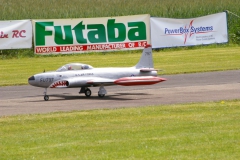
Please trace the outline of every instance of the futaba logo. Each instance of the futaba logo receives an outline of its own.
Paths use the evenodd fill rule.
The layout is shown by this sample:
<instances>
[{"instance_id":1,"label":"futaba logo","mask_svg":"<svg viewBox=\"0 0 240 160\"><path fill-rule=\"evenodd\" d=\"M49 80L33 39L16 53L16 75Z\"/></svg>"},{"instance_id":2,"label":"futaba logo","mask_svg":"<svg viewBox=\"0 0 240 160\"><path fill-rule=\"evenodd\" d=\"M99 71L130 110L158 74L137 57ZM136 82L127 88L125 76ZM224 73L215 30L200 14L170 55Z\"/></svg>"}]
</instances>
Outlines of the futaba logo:
<instances>
[{"instance_id":1,"label":"futaba logo","mask_svg":"<svg viewBox=\"0 0 240 160\"><path fill-rule=\"evenodd\" d=\"M63 25L61 26L57 25L55 26L53 21L41 22L36 22L35 27L36 37L35 35L36 46L44 46L46 43L46 37L50 36L53 37L54 41L57 45L61 45L72 44L76 42L79 44L96 43L104 43L123 42L127 40L130 41L135 41L146 40L147 36L146 31L146 25L143 21L133 22L128 22L126 26L124 23L116 23L114 19L108 19L106 24L86 24L82 21L75 26L69 25ZM54 29L48 29L52 27Z\"/></svg>"}]
</instances>

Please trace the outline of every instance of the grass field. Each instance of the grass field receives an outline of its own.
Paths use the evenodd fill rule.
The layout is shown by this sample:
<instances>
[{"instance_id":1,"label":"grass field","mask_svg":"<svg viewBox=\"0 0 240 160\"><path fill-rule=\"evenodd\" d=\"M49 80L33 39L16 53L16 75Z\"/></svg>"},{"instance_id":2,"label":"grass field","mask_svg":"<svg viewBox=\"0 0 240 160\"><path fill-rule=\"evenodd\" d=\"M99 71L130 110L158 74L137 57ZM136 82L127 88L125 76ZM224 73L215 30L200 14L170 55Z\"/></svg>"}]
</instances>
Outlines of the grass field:
<instances>
[{"instance_id":1,"label":"grass field","mask_svg":"<svg viewBox=\"0 0 240 160\"><path fill-rule=\"evenodd\" d=\"M122 159L190 159L219 159L223 160L228 159L240 159L240 101L223 101L212 103L161 106L137 108L106 110L99 110L85 111L66 113L52 113L40 115L25 115L0 118L0 154L1 160L22 159Z\"/></svg>"},{"instance_id":2,"label":"grass field","mask_svg":"<svg viewBox=\"0 0 240 160\"><path fill-rule=\"evenodd\" d=\"M0 160L31 159L146 159L222 159L240 159L240 100L225 101L197 104L173 105L123 109L82 111L78 112L25 115L0 117ZM0 20L35 19L81 18L119 16L139 14L149 14L153 16L172 18L192 18L220 12L228 10L237 15L228 14L228 25L230 40L230 46L214 45L207 47L179 48L154 51L154 58L155 68L165 70L159 74L171 74L214 71L240 69L240 62L239 45L232 45L240 38L236 36L240 26L240 19L239 0L194 0L173 0L169 1L163 0L88 0L40 0L36 1L28 0L1 0L0 11L1 9ZM27 50L6 50L0 51L0 86L27 84L27 80L31 75L44 71L54 70L66 63L75 62L87 63L95 67L126 67L135 65L140 57L141 51L63 55L53 56L35 56L32 49Z\"/></svg>"},{"instance_id":3,"label":"grass field","mask_svg":"<svg viewBox=\"0 0 240 160\"><path fill-rule=\"evenodd\" d=\"M100 17L123 16L127 15L140 14L144 14L148 13L154 16L159 16L169 18L189 18L207 15L228 10L233 12L237 14L240 14L239 8L238 7L240 3L238 0L210 0L199 0L195 1L187 0L188 1L180 0L173 0L169 1L163 0L151 0L147 1L141 0L91 0L87 1L83 0L38 0L40 1L23 0L19 3L14 0L1 0L1 8L2 14L0 15L0 19L4 20L21 19L40 19L63 18L77 18Z\"/></svg>"},{"instance_id":4,"label":"grass field","mask_svg":"<svg viewBox=\"0 0 240 160\"><path fill-rule=\"evenodd\" d=\"M95 67L130 67L135 65L139 60L141 55L141 51L127 52L99 53L81 54L53 56L38 56L30 58L22 57L11 59L4 59L0 60L0 66L1 70L0 75L0 86L16 85L27 84L27 80L31 75L42 72L44 70L48 71L55 70L61 66L68 63L75 62L79 62L89 64ZM240 56L239 52L240 48L239 46L222 47L218 46L206 47L189 50L185 50L184 48L177 50L168 50L154 51L153 55L154 61L154 67L158 69L163 69L164 71L158 74L167 74L190 73L197 72L216 71L229 70L240 69Z\"/></svg>"}]
</instances>

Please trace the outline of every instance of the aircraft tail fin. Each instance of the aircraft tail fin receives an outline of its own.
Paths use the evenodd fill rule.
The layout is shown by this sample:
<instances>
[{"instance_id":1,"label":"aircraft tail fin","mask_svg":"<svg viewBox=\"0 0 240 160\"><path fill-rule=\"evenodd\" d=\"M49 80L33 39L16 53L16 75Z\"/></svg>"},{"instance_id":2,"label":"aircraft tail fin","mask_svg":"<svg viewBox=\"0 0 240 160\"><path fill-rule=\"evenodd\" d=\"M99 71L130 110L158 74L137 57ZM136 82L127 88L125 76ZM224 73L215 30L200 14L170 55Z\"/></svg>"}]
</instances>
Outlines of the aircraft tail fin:
<instances>
[{"instance_id":1,"label":"aircraft tail fin","mask_svg":"<svg viewBox=\"0 0 240 160\"><path fill-rule=\"evenodd\" d=\"M136 65L135 68L139 69L142 68L153 68L153 60L152 53L152 49L151 45L147 45L147 47L146 45L142 53L141 57L139 61Z\"/></svg>"}]
</instances>

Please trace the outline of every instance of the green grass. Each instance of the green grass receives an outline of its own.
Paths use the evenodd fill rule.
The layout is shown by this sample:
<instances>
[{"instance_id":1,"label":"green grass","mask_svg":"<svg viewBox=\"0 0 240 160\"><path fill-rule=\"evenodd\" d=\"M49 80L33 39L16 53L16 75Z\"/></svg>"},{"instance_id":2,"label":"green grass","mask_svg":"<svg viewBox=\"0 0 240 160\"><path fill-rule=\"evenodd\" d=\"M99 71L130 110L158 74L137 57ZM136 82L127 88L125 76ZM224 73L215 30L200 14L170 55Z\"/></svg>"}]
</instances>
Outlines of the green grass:
<instances>
[{"instance_id":1,"label":"green grass","mask_svg":"<svg viewBox=\"0 0 240 160\"><path fill-rule=\"evenodd\" d=\"M115 1L107 0L91 0L87 1L83 0L71 0L67 1L63 0L38 0L40 1L22 0L20 4L14 0L2 0L0 10L1 8L2 12L0 18L4 20L21 19L41 19L64 18L72 18L101 17L118 16L122 16L136 14L143 14L148 13L154 16L168 17L175 18L190 18L220 12L227 10L240 14L239 8L238 7L240 3L238 0L214 0L210 1L206 0L193 1L189 0L186 1L182 0L173 0L169 1L163 0L149 0L146 4L146 1L142 0L113 0Z\"/></svg>"},{"instance_id":2,"label":"green grass","mask_svg":"<svg viewBox=\"0 0 240 160\"><path fill-rule=\"evenodd\" d=\"M212 103L177 105L168 105L151 107L105 110L100 110L84 111L64 113L52 113L40 115L23 115L0 118L0 156L2 160L7 159L105 159L190 159L188 160L197 159L240 159L240 101L223 101Z\"/></svg>"},{"instance_id":3,"label":"green grass","mask_svg":"<svg viewBox=\"0 0 240 160\"><path fill-rule=\"evenodd\" d=\"M240 159L240 117L240 101L221 102L197 104L164 106L110 110L99 110L64 113L55 113L40 115L27 115L7 117L0 117L0 159L76 159L192 159ZM2 0L0 7L1 12L0 19L5 20L30 19L53 19L98 17L121 16L139 14L149 14L153 16L172 18L192 18L220 12L228 10L240 16L239 0L203 0L199 1L185 0L173 0L169 1L163 0L117 0L40 0L36 1L24 0L20 3L15 0ZM135 65L140 56L140 52L99 53L52 56L35 56L32 50L25 50L3 50L0 54L0 86L26 84L29 76L44 70L54 70L65 63L76 62L83 62L98 67L106 67L110 66L117 67ZM193 50L177 49L167 49L154 53L155 68L165 69L164 74L188 73L197 72L239 69L240 63L239 46L223 47L199 47ZM228 20L230 43L237 43L238 37L234 37L239 29L239 18L229 13Z\"/></svg>"},{"instance_id":4,"label":"green grass","mask_svg":"<svg viewBox=\"0 0 240 160\"><path fill-rule=\"evenodd\" d=\"M49 71L54 70L67 63L75 62L79 62L89 64L95 67L130 67L135 65L138 61L141 55L141 51L127 52L99 53L83 54L64 55L54 56L37 56L30 58L22 57L11 59L4 59L0 60L0 66L1 70L0 75L0 86L18 85L27 84L27 79L31 76L37 73L43 72L43 70ZM163 69L164 71L158 74L168 74L189 73L200 72L229 70L240 69L240 56L239 52L240 48L239 46L229 46L227 47L213 46L206 48L204 47L190 50L186 50L183 48L172 50L166 50L154 51L153 55L154 61L154 67L158 69Z\"/></svg>"}]
</instances>

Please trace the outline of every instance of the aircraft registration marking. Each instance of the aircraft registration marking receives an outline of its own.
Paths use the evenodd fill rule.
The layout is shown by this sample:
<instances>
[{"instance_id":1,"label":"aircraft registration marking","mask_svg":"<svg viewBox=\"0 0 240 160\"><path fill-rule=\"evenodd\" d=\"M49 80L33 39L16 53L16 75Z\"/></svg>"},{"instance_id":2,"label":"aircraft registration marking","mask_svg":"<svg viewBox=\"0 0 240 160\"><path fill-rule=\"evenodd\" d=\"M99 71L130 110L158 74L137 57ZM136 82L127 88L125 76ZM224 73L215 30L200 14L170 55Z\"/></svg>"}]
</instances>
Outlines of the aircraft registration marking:
<instances>
[{"instance_id":1,"label":"aircraft registration marking","mask_svg":"<svg viewBox=\"0 0 240 160\"><path fill-rule=\"evenodd\" d=\"M82 73L80 74L75 74L75 76L82 76L91 75L95 75L92 73Z\"/></svg>"},{"instance_id":2,"label":"aircraft registration marking","mask_svg":"<svg viewBox=\"0 0 240 160\"><path fill-rule=\"evenodd\" d=\"M53 82L54 78L40 78L40 82Z\"/></svg>"}]
</instances>

